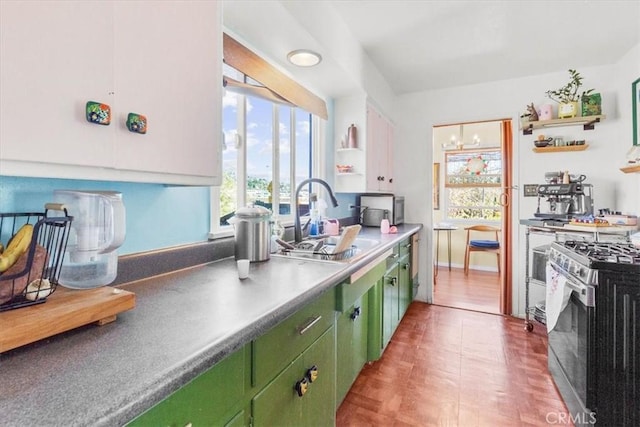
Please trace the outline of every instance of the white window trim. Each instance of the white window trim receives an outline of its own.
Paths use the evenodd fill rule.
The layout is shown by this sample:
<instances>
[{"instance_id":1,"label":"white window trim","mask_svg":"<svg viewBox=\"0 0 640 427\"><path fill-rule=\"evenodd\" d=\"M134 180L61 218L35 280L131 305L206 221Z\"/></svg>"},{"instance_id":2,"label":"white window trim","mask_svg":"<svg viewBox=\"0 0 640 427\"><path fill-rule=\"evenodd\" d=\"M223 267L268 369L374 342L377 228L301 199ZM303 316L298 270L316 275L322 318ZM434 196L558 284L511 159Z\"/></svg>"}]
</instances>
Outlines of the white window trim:
<instances>
[{"instance_id":1,"label":"white window trim","mask_svg":"<svg viewBox=\"0 0 640 427\"><path fill-rule=\"evenodd\" d=\"M247 161L246 142L246 96L241 96L242 102L238 102L238 136L237 140L239 157L237 177L237 194L238 206L246 206L246 167ZM314 115L311 115L312 127L312 147L311 151L312 157L311 176L325 179L324 167L326 163L326 156L323 155L326 144L324 138L326 125L325 121ZM233 236L234 232L232 226L219 226L220 210L220 198L221 190L220 186L210 187L210 224L208 238L212 239L223 238ZM294 200L296 188L295 184L296 132L296 110L292 107L290 115L290 145L291 149L290 164L290 200ZM273 157L272 182L279 181L280 162L279 155L279 111L278 106L274 104L273 120L274 124L272 137L274 142ZM290 216L278 218L283 226L292 226L294 222L294 211ZM279 210L279 191L272 190L273 206ZM291 207L293 211L293 202Z\"/></svg>"}]
</instances>

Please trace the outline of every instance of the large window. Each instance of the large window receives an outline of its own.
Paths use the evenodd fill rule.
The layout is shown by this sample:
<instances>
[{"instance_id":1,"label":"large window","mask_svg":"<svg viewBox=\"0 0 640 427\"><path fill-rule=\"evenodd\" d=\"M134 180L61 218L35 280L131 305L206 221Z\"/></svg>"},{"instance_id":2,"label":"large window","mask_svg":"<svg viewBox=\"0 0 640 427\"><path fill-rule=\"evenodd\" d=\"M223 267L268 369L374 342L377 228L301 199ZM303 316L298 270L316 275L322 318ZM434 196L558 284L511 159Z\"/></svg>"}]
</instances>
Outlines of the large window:
<instances>
[{"instance_id":1,"label":"large window","mask_svg":"<svg viewBox=\"0 0 640 427\"><path fill-rule=\"evenodd\" d=\"M446 211L446 217L450 219L463 220L477 220L500 221L501 217L501 209L500 200L502 180L502 161L500 149L482 150L445 152L445 186L447 190Z\"/></svg>"},{"instance_id":2,"label":"large window","mask_svg":"<svg viewBox=\"0 0 640 427\"><path fill-rule=\"evenodd\" d=\"M279 103L263 98L249 90L228 87L225 91L223 102L223 120L224 142L222 154L223 180L219 193L219 203L218 210L214 205L214 215L220 220L213 224L214 229L228 225L228 219L233 216L237 208L251 203L269 208L282 219L292 218L292 204L293 194L298 183L312 175L312 133L314 118L311 114L284 102ZM260 85L229 67L225 67L225 75L242 82L256 86ZM304 213L308 204L308 193L305 188L300 197L301 212Z\"/></svg>"}]
</instances>

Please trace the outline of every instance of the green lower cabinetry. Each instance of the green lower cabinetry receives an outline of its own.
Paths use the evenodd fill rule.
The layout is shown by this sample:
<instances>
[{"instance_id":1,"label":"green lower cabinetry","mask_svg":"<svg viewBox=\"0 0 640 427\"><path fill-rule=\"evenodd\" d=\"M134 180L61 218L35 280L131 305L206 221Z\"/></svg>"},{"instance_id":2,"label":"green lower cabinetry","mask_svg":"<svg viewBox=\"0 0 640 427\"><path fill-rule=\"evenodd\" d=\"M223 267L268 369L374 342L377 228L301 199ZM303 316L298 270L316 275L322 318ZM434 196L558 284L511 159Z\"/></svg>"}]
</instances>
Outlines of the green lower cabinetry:
<instances>
[{"instance_id":1,"label":"green lower cabinetry","mask_svg":"<svg viewBox=\"0 0 640 427\"><path fill-rule=\"evenodd\" d=\"M396 262L385 274L383 278L383 337L382 342L384 348L388 344L399 322L399 267Z\"/></svg>"},{"instance_id":2,"label":"green lower cabinetry","mask_svg":"<svg viewBox=\"0 0 640 427\"><path fill-rule=\"evenodd\" d=\"M244 426L249 425L250 417L247 404L242 401L248 386L249 350L247 346L224 359L206 372L202 374L132 421L128 426L161 426L182 427L189 425L194 427L203 426Z\"/></svg>"},{"instance_id":3,"label":"green lower cabinetry","mask_svg":"<svg viewBox=\"0 0 640 427\"><path fill-rule=\"evenodd\" d=\"M253 426L335 426L335 378L336 374L335 353L335 328L332 326L259 393L252 399ZM296 383L306 382L305 387L306 391L301 397L296 390ZM308 379L313 376L310 371L317 368L317 377L312 382Z\"/></svg>"},{"instance_id":4,"label":"green lower cabinetry","mask_svg":"<svg viewBox=\"0 0 640 427\"><path fill-rule=\"evenodd\" d=\"M368 297L365 293L365 295L357 299L355 303L349 308L338 316L337 321L337 341L336 352L337 366L336 389L337 405L342 402L364 365L368 360L368 326L369 316Z\"/></svg>"},{"instance_id":5,"label":"green lower cabinetry","mask_svg":"<svg viewBox=\"0 0 640 427\"><path fill-rule=\"evenodd\" d=\"M404 242L395 246L390 256L355 273L348 279L322 295L240 350L224 359L158 404L132 421L128 426L208 426L240 427L245 426L335 426L335 409L342 402L365 363L379 359L413 298L410 245Z\"/></svg>"},{"instance_id":6,"label":"green lower cabinetry","mask_svg":"<svg viewBox=\"0 0 640 427\"><path fill-rule=\"evenodd\" d=\"M380 278L373 288L370 289L367 295L369 309L368 318L368 360L373 361L377 360L381 357L383 348L382 335L383 337L383 278Z\"/></svg>"},{"instance_id":7,"label":"green lower cabinetry","mask_svg":"<svg viewBox=\"0 0 640 427\"><path fill-rule=\"evenodd\" d=\"M398 283L399 291L399 319L402 319L413 299L413 281L411 275L411 257L409 253L408 255L403 256L398 263L399 271Z\"/></svg>"}]
</instances>

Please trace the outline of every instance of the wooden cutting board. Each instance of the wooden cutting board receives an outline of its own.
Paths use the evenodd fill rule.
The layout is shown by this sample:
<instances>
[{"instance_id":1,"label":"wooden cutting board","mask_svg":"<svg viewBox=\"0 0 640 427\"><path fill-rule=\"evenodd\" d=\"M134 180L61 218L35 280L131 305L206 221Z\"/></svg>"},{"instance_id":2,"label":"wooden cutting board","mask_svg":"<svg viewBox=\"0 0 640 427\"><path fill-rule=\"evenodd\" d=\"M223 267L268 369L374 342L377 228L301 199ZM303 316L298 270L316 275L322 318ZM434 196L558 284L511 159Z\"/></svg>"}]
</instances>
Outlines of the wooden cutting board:
<instances>
[{"instance_id":1,"label":"wooden cutting board","mask_svg":"<svg viewBox=\"0 0 640 427\"><path fill-rule=\"evenodd\" d=\"M85 290L72 290L59 286L47 299L44 303L12 310L0 313L0 353L82 326L94 323L102 325L115 321L117 314L135 308L135 294L121 289L107 286Z\"/></svg>"},{"instance_id":2,"label":"wooden cutting board","mask_svg":"<svg viewBox=\"0 0 640 427\"><path fill-rule=\"evenodd\" d=\"M333 253L340 253L346 250L351 248L351 246L358 235L361 229L360 225L357 224L355 225L345 227L337 243Z\"/></svg>"}]
</instances>

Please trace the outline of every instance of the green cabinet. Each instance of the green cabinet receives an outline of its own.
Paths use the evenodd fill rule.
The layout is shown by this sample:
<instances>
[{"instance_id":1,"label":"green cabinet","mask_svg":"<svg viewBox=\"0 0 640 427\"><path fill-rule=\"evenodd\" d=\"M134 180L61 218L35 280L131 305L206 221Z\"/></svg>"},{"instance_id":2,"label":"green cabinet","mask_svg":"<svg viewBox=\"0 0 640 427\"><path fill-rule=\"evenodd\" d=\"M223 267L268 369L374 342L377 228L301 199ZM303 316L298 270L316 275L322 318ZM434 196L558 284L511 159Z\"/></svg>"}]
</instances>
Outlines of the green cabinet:
<instances>
[{"instance_id":1,"label":"green cabinet","mask_svg":"<svg viewBox=\"0 0 640 427\"><path fill-rule=\"evenodd\" d=\"M369 320L369 291L374 288L384 274L386 267L386 258L375 261L351 275L351 277L336 287L336 309L339 313L336 323L337 345L336 349L337 369L336 388L337 406L342 402L364 365L369 360L369 338L368 334Z\"/></svg>"},{"instance_id":2,"label":"green cabinet","mask_svg":"<svg viewBox=\"0 0 640 427\"><path fill-rule=\"evenodd\" d=\"M365 294L356 300L354 304L340 315L337 320L337 335L336 358L337 362L336 395L338 405L342 402L364 365L368 360L368 319L369 315L368 296Z\"/></svg>"},{"instance_id":3,"label":"green cabinet","mask_svg":"<svg viewBox=\"0 0 640 427\"><path fill-rule=\"evenodd\" d=\"M411 276L411 255L409 254L403 256L398 263L398 275L399 309L399 319L402 319L413 299L413 280Z\"/></svg>"},{"instance_id":4,"label":"green cabinet","mask_svg":"<svg viewBox=\"0 0 640 427\"><path fill-rule=\"evenodd\" d=\"M250 421L250 413L246 404L243 399L248 388L249 351L248 346L227 357L207 371L197 377L164 400L141 415L127 425L133 427L150 426L157 427L161 426L182 427L188 425L195 427L202 426L248 426Z\"/></svg>"},{"instance_id":5,"label":"green cabinet","mask_svg":"<svg viewBox=\"0 0 640 427\"><path fill-rule=\"evenodd\" d=\"M387 257L386 264L386 271L382 279L368 294L370 312L369 313L369 345L368 354L369 360L377 360L390 341L398 325L413 299L413 276L418 275L412 263L413 250L412 246L413 236L393 247L392 254Z\"/></svg>"},{"instance_id":6,"label":"green cabinet","mask_svg":"<svg viewBox=\"0 0 640 427\"><path fill-rule=\"evenodd\" d=\"M335 355L335 328L331 326L284 370L252 399L253 426L257 427L264 426L335 426L335 378L336 374Z\"/></svg>"},{"instance_id":7,"label":"green cabinet","mask_svg":"<svg viewBox=\"0 0 640 427\"><path fill-rule=\"evenodd\" d=\"M388 344L399 322L399 266L397 262L384 274L382 285L383 285L383 299L382 303L383 309L383 329L382 342L384 348Z\"/></svg>"},{"instance_id":8,"label":"green cabinet","mask_svg":"<svg viewBox=\"0 0 640 427\"><path fill-rule=\"evenodd\" d=\"M263 335L257 338L252 344L253 353L252 380L252 385L260 389L270 381L306 349L331 326L335 323L335 290L331 289L309 304L298 311Z\"/></svg>"}]
</instances>

